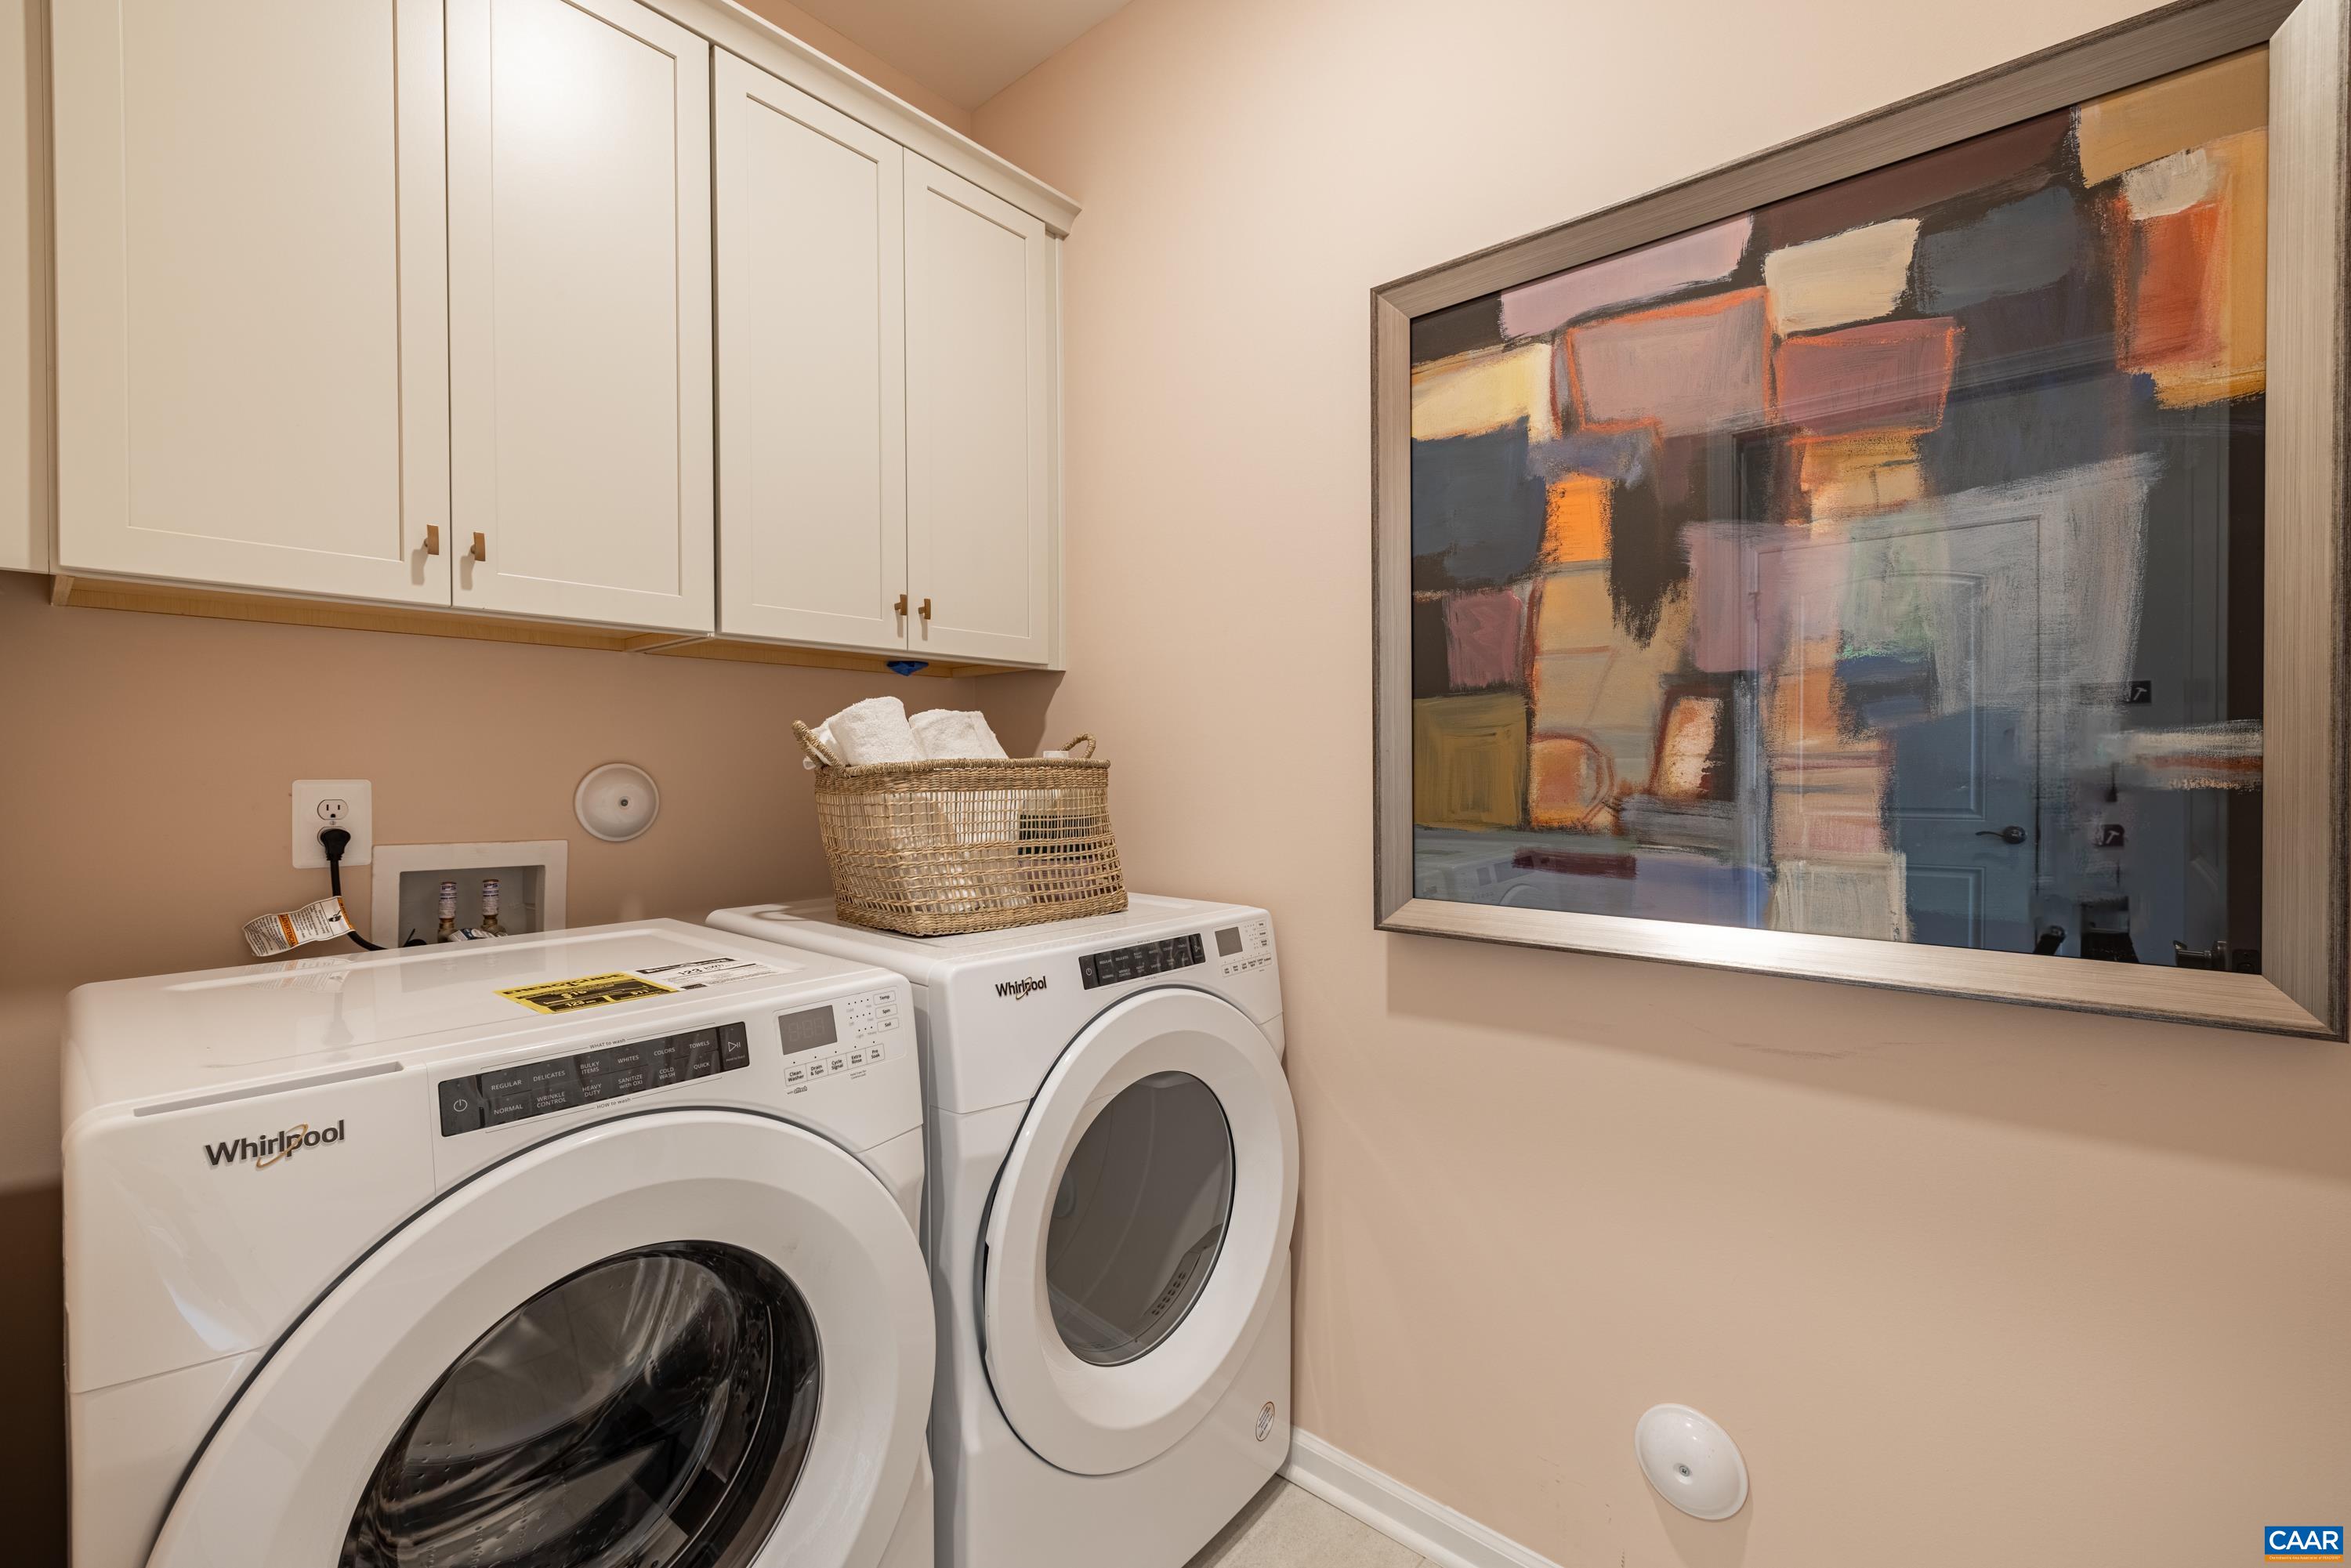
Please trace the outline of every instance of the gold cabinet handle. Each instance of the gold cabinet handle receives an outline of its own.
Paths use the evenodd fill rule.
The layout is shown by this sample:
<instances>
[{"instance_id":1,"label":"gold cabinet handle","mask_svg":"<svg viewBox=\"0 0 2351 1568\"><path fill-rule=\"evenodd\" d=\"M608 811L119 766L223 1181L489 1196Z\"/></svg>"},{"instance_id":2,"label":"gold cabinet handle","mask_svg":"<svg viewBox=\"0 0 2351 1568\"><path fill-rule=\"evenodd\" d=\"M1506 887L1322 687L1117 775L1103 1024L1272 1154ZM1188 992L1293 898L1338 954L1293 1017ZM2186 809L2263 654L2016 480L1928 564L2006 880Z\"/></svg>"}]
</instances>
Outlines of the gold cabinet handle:
<instances>
[{"instance_id":1,"label":"gold cabinet handle","mask_svg":"<svg viewBox=\"0 0 2351 1568\"><path fill-rule=\"evenodd\" d=\"M477 562L486 564L487 560L486 541L484 532L475 531L472 536L472 542L469 553L470 558Z\"/></svg>"},{"instance_id":2,"label":"gold cabinet handle","mask_svg":"<svg viewBox=\"0 0 2351 1568\"><path fill-rule=\"evenodd\" d=\"M441 532L439 525L427 525L425 531L424 554L429 557L437 557L441 552Z\"/></svg>"},{"instance_id":3,"label":"gold cabinet handle","mask_svg":"<svg viewBox=\"0 0 2351 1568\"><path fill-rule=\"evenodd\" d=\"M909 599L906 593L902 592L896 599L894 609L895 615L902 620L906 617L909 612Z\"/></svg>"},{"instance_id":4,"label":"gold cabinet handle","mask_svg":"<svg viewBox=\"0 0 2351 1568\"><path fill-rule=\"evenodd\" d=\"M927 622L932 617L932 600L926 596L921 602L919 610L919 616Z\"/></svg>"}]
</instances>

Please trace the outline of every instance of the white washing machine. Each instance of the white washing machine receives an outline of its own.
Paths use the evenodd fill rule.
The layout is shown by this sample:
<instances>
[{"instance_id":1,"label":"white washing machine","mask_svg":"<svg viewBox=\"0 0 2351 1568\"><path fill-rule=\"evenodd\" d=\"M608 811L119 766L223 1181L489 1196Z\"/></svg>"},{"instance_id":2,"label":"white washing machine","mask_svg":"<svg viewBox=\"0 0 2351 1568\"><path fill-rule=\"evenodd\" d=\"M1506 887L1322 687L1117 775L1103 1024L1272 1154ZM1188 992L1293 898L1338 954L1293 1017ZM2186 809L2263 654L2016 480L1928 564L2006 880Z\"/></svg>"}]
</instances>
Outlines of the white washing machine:
<instances>
[{"instance_id":1,"label":"white washing machine","mask_svg":"<svg viewBox=\"0 0 2351 1568\"><path fill-rule=\"evenodd\" d=\"M1288 1457L1290 1395L1290 1244L1298 1180L1298 1127L1282 1065L1281 1005L1270 917L1259 909L1136 895L1125 914L968 936L914 939L840 925L829 901L725 910L709 916L721 929L893 968L912 980L928 1112L929 1200L925 1228L942 1345L930 1437L939 1485L939 1563L949 1568L1179 1568L1258 1491Z\"/></svg>"},{"instance_id":2,"label":"white washing machine","mask_svg":"<svg viewBox=\"0 0 2351 1568\"><path fill-rule=\"evenodd\" d=\"M916 1236L923 1177L920 1093L906 982L888 971L660 922L80 987L70 997L65 1061L65 1194L75 1568L381 1568L433 1563L543 1568L926 1568L933 1561L932 1489L924 1437L935 1364L933 1308Z\"/></svg>"}]
</instances>

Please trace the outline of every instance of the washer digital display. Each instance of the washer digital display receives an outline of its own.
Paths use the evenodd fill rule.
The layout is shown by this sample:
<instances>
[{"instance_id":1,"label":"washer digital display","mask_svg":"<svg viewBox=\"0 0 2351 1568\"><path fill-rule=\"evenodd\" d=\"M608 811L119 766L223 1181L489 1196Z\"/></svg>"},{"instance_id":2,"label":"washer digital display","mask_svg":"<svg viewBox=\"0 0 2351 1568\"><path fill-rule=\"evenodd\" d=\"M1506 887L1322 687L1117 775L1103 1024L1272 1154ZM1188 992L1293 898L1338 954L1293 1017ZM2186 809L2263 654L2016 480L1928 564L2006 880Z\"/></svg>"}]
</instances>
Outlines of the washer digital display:
<instances>
[{"instance_id":1,"label":"washer digital display","mask_svg":"<svg viewBox=\"0 0 2351 1568\"><path fill-rule=\"evenodd\" d=\"M783 1052L790 1054L835 1043L838 1040L837 1024L833 1007L828 1005L780 1016Z\"/></svg>"}]
</instances>

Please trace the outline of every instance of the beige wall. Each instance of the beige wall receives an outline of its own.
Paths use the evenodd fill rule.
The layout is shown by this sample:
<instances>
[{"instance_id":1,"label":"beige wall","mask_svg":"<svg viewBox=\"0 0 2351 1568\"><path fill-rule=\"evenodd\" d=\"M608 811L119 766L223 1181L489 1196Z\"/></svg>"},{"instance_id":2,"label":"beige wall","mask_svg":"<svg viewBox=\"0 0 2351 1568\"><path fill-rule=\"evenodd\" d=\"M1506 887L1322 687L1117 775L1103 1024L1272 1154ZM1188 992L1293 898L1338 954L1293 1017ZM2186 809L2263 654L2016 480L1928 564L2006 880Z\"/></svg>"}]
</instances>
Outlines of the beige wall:
<instances>
[{"instance_id":1,"label":"beige wall","mask_svg":"<svg viewBox=\"0 0 2351 1568\"><path fill-rule=\"evenodd\" d=\"M2257 1526L2351 1514L2351 1050L1373 932L1371 928L1366 290L1376 283L1581 213L2119 17L2128 0L1980 0L1961 10L1860 0L1609 6L1537 0L1138 0L976 114L980 140L1086 203L1066 252L1071 674L982 689L1008 740L1093 727L1115 759L1122 843L1137 886L1265 903L1282 931L1292 1069L1305 1135L1296 1405L1302 1427L1568 1565L2130 1563L2193 1568L2254 1560ZM1628 1457L1635 1416L1656 1401L1690 1402L1724 1420L1750 1458L1753 1501L1733 1522L1702 1526L1655 1500Z\"/></svg>"}]
</instances>

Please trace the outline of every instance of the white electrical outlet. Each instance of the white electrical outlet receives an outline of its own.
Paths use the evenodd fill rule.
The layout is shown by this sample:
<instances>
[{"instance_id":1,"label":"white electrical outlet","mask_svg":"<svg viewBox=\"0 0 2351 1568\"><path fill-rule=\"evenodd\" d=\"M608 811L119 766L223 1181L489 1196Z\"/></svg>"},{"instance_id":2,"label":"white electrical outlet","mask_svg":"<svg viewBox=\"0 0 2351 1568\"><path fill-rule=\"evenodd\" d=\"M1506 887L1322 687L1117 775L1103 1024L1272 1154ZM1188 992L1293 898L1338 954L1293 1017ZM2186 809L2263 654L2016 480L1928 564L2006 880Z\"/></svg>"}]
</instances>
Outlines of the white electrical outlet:
<instances>
[{"instance_id":1,"label":"white electrical outlet","mask_svg":"<svg viewBox=\"0 0 2351 1568\"><path fill-rule=\"evenodd\" d=\"M319 835L327 829L339 826L351 835L341 862L345 867L371 863L373 847L371 781L363 779L299 779L293 782L290 793L293 865L297 868L324 868L328 863Z\"/></svg>"}]
</instances>

